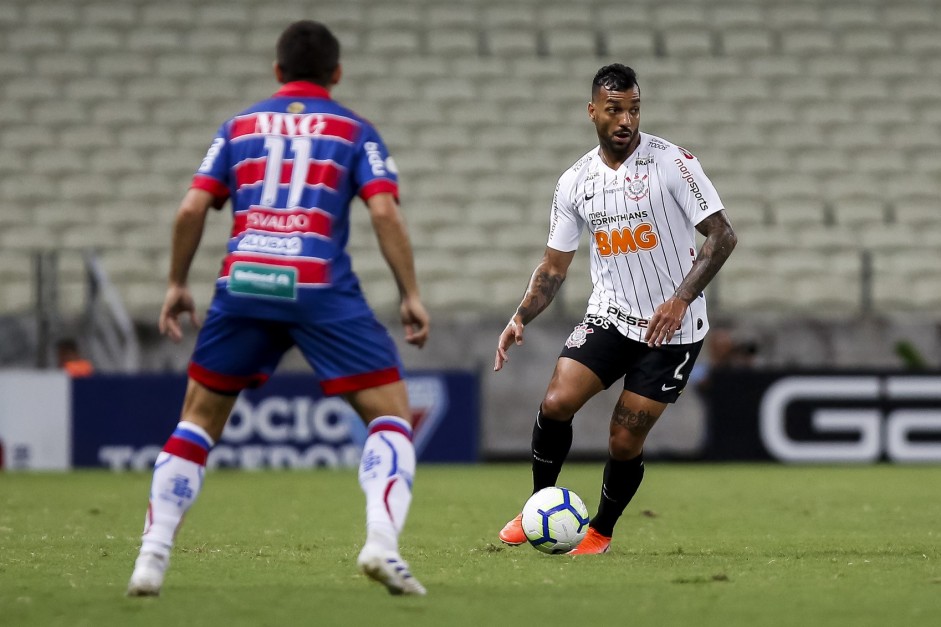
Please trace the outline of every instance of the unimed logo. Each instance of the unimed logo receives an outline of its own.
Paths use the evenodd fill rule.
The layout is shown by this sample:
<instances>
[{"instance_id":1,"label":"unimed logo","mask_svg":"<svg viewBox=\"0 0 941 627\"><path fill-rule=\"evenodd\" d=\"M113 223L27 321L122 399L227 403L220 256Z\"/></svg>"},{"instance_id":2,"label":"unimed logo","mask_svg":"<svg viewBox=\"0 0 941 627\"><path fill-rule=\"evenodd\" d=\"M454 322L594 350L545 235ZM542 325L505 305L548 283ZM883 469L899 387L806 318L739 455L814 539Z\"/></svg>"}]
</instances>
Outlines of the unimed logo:
<instances>
[{"instance_id":1,"label":"unimed logo","mask_svg":"<svg viewBox=\"0 0 941 627\"><path fill-rule=\"evenodd\" d=\"M875 462L885 456L896 462L941 462L941 376L792 376L778 380L768 388L763 397L759 413L760 434L763 444L772 456L782 461L795 462ZM794 421L808 418L811 434L799 438L792 428Z\"/></svg>"}]
</instances>

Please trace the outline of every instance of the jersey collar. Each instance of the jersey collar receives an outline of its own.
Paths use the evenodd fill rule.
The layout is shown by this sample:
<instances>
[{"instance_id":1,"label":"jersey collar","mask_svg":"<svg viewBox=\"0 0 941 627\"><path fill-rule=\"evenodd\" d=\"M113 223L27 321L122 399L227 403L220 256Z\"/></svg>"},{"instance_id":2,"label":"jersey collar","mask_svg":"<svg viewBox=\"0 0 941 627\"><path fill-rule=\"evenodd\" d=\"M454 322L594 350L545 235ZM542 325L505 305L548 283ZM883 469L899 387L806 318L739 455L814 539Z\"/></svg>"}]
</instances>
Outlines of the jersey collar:
<instances>
[{"instance_id":1,"label":"jersey collar","mask_svg":"<svg viewBox=\"0 0 941 627\"><path fill-rule=\"evenodd\" d=\"M316 98L331 99L330 92L325 87L306 81L293 81L284 84L274 95L274 97L293 97Z\"/></svg>"}]
</instances>

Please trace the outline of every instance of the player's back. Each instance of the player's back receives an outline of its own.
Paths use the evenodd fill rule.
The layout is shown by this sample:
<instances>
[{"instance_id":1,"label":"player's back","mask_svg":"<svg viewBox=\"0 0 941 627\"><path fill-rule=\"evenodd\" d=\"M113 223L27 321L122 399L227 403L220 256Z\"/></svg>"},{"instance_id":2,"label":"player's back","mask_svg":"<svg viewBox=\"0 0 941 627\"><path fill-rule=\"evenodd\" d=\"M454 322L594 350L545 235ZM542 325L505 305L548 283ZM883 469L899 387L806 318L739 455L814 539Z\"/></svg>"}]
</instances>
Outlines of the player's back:
<instances>
[{"instance_id":1,"label":"player's back","mask_svg":"<svg viewBox=\"0 0 941 627\"><path fill-rule=\"evenodd\" d=\"M243 313L269 318L297 320L346 318L366 307L345 248L348 240L350 203L357 194L365 199L379 192L397 193L397 177L380 136L368 122L330 98L328 90L308 82L288 83L271 98L257 103L223 124L194 179L194 186L210 191L221 201L232 198L233 226L213 305L233 313Z\"/></svg>"}]
</instances>

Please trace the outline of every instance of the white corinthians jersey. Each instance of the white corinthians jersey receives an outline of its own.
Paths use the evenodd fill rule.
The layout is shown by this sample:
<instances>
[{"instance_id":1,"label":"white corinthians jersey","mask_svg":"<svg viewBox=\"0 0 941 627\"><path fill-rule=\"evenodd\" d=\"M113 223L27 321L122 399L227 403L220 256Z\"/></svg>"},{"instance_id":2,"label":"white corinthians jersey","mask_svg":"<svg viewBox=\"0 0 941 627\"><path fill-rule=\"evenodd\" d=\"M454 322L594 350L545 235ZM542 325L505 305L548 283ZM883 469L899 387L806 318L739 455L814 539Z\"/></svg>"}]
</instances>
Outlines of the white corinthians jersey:
<instances>
[{"instance_id":1,"label":"white corinthians jersey","mask_svg":"<svg viewBox=\"0 0 941 627\"><path fill-rule=\"evenodd\" d=\"M724 208L714 187L705 175L698 160L684 149L658 137L641 133L638 148L616 171L604 164L597 147L582 157L560 177L553 200L548 246L567 253L577 249L581 232L586 225L590 233L590 268L593 288L585 316L605 318L628 338L642 341L649 321L658 306L671 297L690 269L696 254L695 224ZM701 293L691 304L671 344L686 344L701 341L708 329L705 298Z\"/></svg>"}]
</instances>

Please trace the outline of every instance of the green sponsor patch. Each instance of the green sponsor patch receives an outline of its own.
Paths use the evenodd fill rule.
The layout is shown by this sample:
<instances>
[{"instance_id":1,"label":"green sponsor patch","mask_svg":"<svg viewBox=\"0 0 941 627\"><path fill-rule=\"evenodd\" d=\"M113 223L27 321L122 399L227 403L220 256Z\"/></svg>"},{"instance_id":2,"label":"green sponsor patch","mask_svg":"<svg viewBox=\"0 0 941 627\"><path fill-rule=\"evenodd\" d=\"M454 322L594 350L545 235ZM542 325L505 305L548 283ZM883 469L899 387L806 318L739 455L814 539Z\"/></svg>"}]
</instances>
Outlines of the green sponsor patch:
<instances>
[{"instance_id":1,"label":"green sponsor patch","mask_svg":"<svg viewBox=\"0 0 941 627\"><path fill-rule=\"evenodd\" d=\"M242 262L236 262L231 267L228 285L228 292L248 295L296 299L296 287L297 269Z\"/></svg>"}]
</instances>

